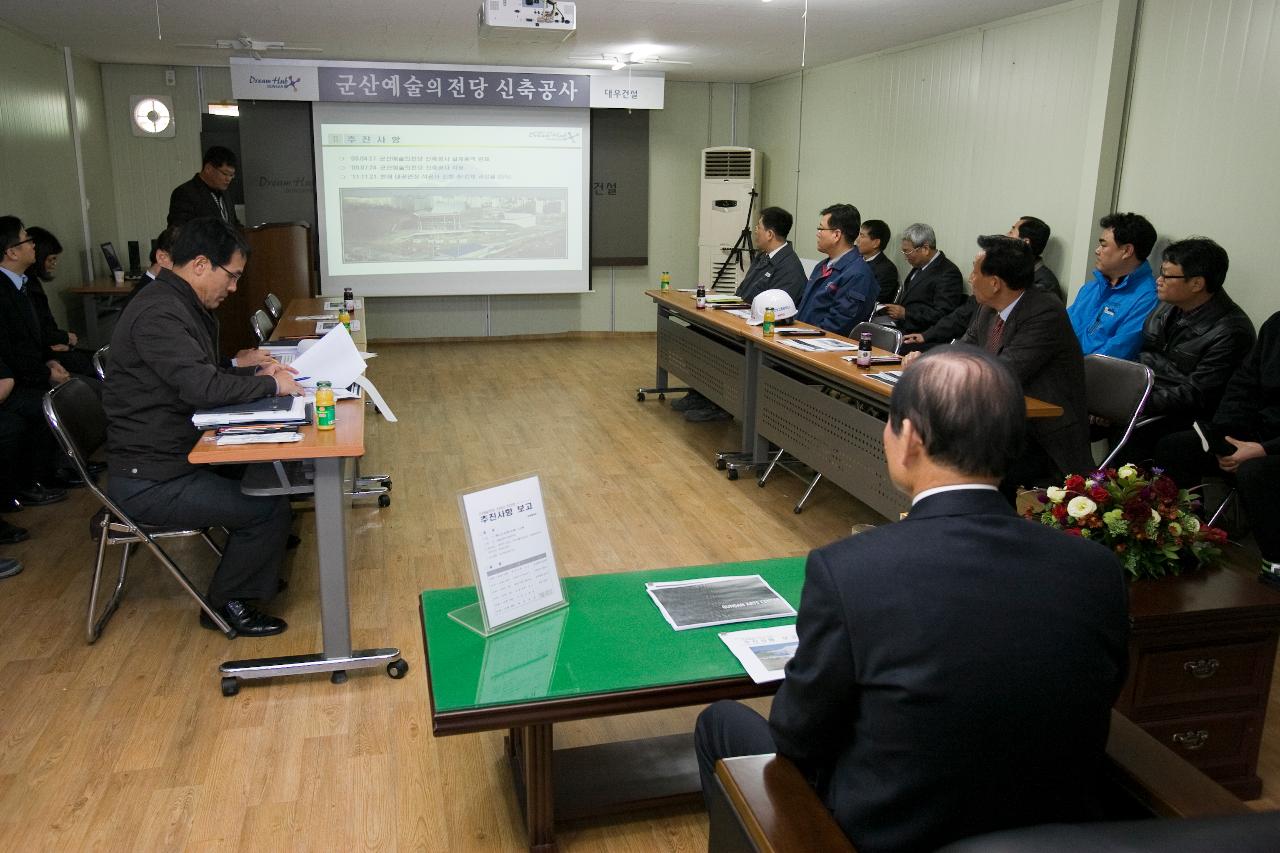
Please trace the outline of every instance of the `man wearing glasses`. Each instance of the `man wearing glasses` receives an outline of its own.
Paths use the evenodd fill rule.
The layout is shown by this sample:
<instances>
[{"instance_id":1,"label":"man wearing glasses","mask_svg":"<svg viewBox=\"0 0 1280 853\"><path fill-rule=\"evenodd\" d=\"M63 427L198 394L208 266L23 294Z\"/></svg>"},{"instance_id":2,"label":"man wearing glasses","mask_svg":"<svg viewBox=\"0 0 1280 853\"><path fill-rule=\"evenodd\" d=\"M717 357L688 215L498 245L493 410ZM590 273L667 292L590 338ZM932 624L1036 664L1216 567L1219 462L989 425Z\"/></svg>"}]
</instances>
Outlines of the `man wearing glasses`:
<instances>
[{"instance_id":1,"label":"man wearing glasses","mask_svg":"<svg viewBox=\"0 0 1280 853\"><path fill-rule=\"evenodd\" d=\"M892 302L881 306L872 321L895 326L905 334L922 333L962 304L965 299L961 273L958 267L936 248L936 234L932 227L923 223L914 223L904 231L901 240L901 253L911 268Z\"/></svg>"},{"instance_id":2,"label":"man wearing glasses","mask_svg":"<svg viewBox=\"0 0 1280 853\"><path fill-rule=\"evenodd\" d=\"M191 220L202 217L216 217L234 226L239 226L232 201L226 193L237 173L238 160L234 152L222 146L214 146L205 151L201 171L172 191L168 216L168 226L173 227L180 226Z\"/></svg>"},{"instance_id":3,"label":"man wearing glasses","mask_svg":"<svg viewBox=\"0 0 1280 853\"><path fill-rule=\"evenodd\" d=\"M103 401L108 420L109 495L140 523L179 528L225 527L231 533L208 589L208 598L240 635L264 636L285 631L285 621L260 612L253 603L270 600L276 594L291 521L287 498L247 496L229 473L191 464L186 457L200 435L190 420L196 410L235 404L274 395L301 395L290 368L274 363L235 367L221 367L216 349L214 310L234 290L250 251L239 231L219 218L205 217L186 223L176 237L171 251L172 269L166 269L125 308L112 336L110 369ZM215 624L201 613L201 624L212 629Z\"/></svg>"},{"instance_id":4,"label":"man wearing glasses","mask_svg":"<svg viewBox=\"0 0 1280 853\"><path fill-rule=\"evenodd\" d=\"M873 308L878 287L874 274L855 246L861 224L860 212L852 204L834 204L822 210L817 228L816 248L828 258L815 266L809 278L799 305L797 319L841 335L848 335L855 325L868 319Z\"/></svg>"}]
</instances>

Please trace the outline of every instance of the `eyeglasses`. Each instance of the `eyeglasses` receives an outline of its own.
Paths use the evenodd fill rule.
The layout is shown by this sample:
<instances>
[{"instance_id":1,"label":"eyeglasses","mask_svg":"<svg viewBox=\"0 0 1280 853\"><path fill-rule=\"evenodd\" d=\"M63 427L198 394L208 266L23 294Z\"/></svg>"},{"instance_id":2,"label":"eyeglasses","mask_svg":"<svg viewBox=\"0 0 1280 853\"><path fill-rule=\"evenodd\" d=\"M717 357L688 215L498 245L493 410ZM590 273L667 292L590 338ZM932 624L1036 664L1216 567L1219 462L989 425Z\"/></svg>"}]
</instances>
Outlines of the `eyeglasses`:
<instances>
[{"instance_id":1,"label":"eyeglasses","mask_svg":"<svg viewBox=\"0 0 1280 853\"><path fill-rule=\"evenodd\" d=\"M924 247L918 246L907 249L902 249L901 252L904 256L909 256Z\"/></svg>"},{"instance_id":2,"label":"eyeglasses","mask_svg":"<svg viewBox=\"0 0 1280 853\"><path fill-rule=\"evenodd\" d=\"M818 232L829 231L838 231L841 229L818 226L816 229Z\"/></svg>"},{"instance_id":3,"label":"eyeglasses","mask_svg":"<svg viewBox=\"0 0 1280 853\"><path fill-rule=\"evenodd\" d=\"M34 244L36 238L30 238L29 238L16 242L7 247L6 252L8 248L9 249L17 248L25 244Z\"/></svg>"},{"instance_id":4,"label":"eyeglasses","mask_svg":"<svg viewBox=\"0 0 1280 853\"><path fill-rule=\"evenodd\" d=\"M233 180L237 173L235 169L217 168L216 171L228 180Z\"/></svg>"},{"instance_id":5,"label":"eyeglasses","mask_svg":"<svg viewBox=\"0 0 1280 853\"><path fill-rule=\"evenodd\" d=\"M234 283L239 281L243 274L243 270L238 272L233 272L227 269L224 265L218 264L218 268L228 275L228 276L232 281Z\"/></svg>"},{"instance_id":6,"label":"eyeglasses","mask_svg":"<svg viewBox=\"0 0 1280 853\"><path fill-rule=\"evenodd\" d=\"M1157 274L1157 279L1164 280L1184 280L1189 278L1189 276L1183 275L1168 275L1163 273Z\"/></svg>"}]
</instances>

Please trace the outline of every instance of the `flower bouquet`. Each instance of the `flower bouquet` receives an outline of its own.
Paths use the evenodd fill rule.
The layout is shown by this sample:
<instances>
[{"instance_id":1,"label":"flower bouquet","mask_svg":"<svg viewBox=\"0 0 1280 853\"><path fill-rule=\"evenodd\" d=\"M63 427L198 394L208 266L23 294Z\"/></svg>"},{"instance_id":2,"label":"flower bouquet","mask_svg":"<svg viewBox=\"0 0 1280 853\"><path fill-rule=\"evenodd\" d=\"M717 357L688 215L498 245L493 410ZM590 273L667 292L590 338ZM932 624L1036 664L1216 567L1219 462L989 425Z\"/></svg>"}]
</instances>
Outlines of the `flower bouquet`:
<instances>
[{"instance_id":1,"label":"flower bouquet","mask_svg":"<svg viewBox=\"0 0 1280 853\"><path fill-rule=\"evenodd\" d=\"M1149 473L1131 464L1093 472L1088 476L1070 475L1061 487L1050 487L1038 498L1039 506L1028 508L1025 516L1074 536L1090 539L1113 549L1132 578L1155 578L1179 574L1186 568L1197 568L1213 564L1221 554L1220 547L1227 539L1225 531L1205 525L1193 513L1193 498L1157 467Z\"/></svg>"}]
</instances>

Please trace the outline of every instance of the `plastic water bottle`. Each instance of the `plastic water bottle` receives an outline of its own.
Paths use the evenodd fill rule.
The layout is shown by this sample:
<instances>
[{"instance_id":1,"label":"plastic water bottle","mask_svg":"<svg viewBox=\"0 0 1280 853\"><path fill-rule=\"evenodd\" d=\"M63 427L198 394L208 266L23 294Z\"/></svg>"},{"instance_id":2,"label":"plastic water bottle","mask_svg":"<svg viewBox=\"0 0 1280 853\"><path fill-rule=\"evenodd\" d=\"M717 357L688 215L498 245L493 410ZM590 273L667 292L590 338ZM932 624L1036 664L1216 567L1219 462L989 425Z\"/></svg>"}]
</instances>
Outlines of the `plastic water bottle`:
<instances>
[{"instance_id":1,"label":"plastic water bottle","mask_svg":"<svg viewBox=\"0 0 1280 853\"><path fill-rule=\"evenodd\" d=\"M660 274L660 291L666 292L670 290L670 273L665 271Z\"/></svg>"},{"instance_id":2,"label":"plastic water bottle","mask_svg":"<svg viewBox=\"0 0 1280 853\"><path fill-rule=\"evenodd\" d=\"M766 307L763 315L762 332L764 337L774 337L776 316L773 306Z\"/></svg>"}]
</instances>

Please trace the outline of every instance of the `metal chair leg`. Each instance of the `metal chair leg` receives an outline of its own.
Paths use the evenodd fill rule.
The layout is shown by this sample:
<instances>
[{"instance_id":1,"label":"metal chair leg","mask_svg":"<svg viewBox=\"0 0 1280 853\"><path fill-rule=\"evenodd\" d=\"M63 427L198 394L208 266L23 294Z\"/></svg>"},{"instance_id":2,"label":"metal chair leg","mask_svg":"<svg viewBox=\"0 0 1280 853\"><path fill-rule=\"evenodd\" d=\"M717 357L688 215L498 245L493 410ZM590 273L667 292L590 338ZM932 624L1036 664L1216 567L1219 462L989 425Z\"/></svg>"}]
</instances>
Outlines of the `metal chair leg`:
<instances>
[{"instance_id":1,"label":"metal chair leg","mask_svg":"<svg viewBox=\"0 0 1280 853\"><path fill-rule=\"evenodd\" d=\"M120 567L116 586L111 597L100 616L95 616L107 541L107 531L103 528L99 540L99 547L92 581L91 594L88 606L86 628L86 642L92 645L100 636L106 625L118 607L125 584L131 543L126 543L121 556Z\"/></svg>"},{"instance_id":2,"label":"metal chair leg","mask_svg":"<svg viewBox=\"0 0 1280 853\"><path fill-rule=\"evenodd\" d=\"M145 541L152 552L161 562L187 593L193 597L222 633L230 639L236 637L236 632L217 611L213 609L203 594L196 590L182 571L153 539L147 537Z\"/></svg>"},{"instance_id":3,"label":"metal chair leg","mask_svg":"<svg viewBox=\"0 0 1280 853\"><path fill-rule=\"evenodd\" d=\"M1235 488L1231 488L1219 506L1210 519L1206 522L1208 526L1216 526L1217 520L1223 513L1230 502L1235 499L1237 492Z\"/></svg>"},{"instance_id":4,"label":"metal chair leg","mask_svg":"<svg viewBox=\"0 0 1280 853\"><path fill-rule=\"evenodd\" d=\"M780 447L777 452L771 458L765 470L758 479L758 486L763 487L775 468L779 463L785 450Z\"/></svg>"},{"instance_id":5,"label":"metal chair leg","mask_svg":"<svg viewBox=\"0 0 1280 853\"><path fill-rule=\"evenodd\" d=\"M816 473L810 482L804 494L799 501L793 508L794 513L799 514L803 509L805 504L822 478L821 473Z\"/></svg>"},{"instance_id":6,"label":"metal chair leg","mask_svg":"<svg viewBox=\"0 0 1280 853\"><path fill-rule=\"evenodd\" d=\"M219 558L221 558L223 554L223 548L217 544L215 540L210 536L208 530L204 530L199 534L204 541Z\"/></svg>"}]
</instances>

